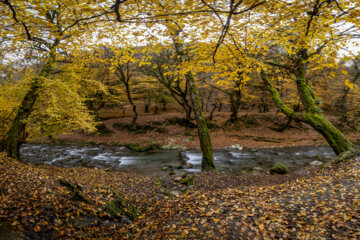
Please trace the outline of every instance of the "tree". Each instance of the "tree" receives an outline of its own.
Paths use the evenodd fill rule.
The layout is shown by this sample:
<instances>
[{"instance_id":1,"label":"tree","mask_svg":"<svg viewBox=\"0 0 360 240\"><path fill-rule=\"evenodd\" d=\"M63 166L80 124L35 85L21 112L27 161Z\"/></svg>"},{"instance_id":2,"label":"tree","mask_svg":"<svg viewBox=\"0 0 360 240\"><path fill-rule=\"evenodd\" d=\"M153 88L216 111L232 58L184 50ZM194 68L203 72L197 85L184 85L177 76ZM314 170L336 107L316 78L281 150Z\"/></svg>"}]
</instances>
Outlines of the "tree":
<instances>
[{"instance_id":1,"label":"tree","mask_svg":"<svg viewBox=\"0 0 360 240\"><path fill-rule=\"evenodd\" d=\"M34 107L45 79L48 77L55 62L60 53L68 53L67 49L72 48L81 42L79 36L86 40L84 29L89 30L79 24L83 21L96 18L108 14L101 7L88 6L85 2L79 1L75 2L71 1L47 1L46 3L35 1L18 1L14 3L8 0L0 1L0 6L1 24L3 27L0 32L2 40L6 42L7 46L10 46L15 53L16 49L22 55L26 50L28 54L40 56L40 59L44 59L41 67L37 73L31 79L28 90L16 111L16 115L13 119L10 128L0 144L0 150L6 152L9 156L20 159L19 149L21 145L26 139L27 135L26 131L28 120L34 110ZM70 47L69 44L71 39L76 41ZM100 9L101 13L93 15L92 14Z\"/></svg>"},{"instance_id":2,"label":"tree","mask_svg":"<svg viewBox=\"0 0 360 240\"><path fill-rule=\"evenodd\" d=\"M309 1L305 4L296 2L286 6L290 14L287 20L283 19L282 24L272 31L270 39L283 47L283 50L287 52L287 57L280 62L271 60L265 60L265 63L272 67L264 67L261 71L261 76L279 110L286 115L310 125L317 131L322 134L337 155L345 155L357 153L358 149L330 122L327 120L319 106L320 102L315 93L307 78L309 70L309 63L314 63L311 65L321 65L324 58L336 56L337 44L341 41L346 42L354 25L348 29L341 29L337 23L341 21L351 24L355 24L351 16L352 4L348 1L343 2L340 6L337 1L321 1ZM305 112L297 112L292 109L282 101L277 90L273 86L266 72L272 71L275 67L291 73L295 83ZM281 13L275 13L278 17Z\"/></svg>"},{"instance_id":3,"label":"tree","mask_svg":"<svg viewBox=\"0 0 360 240\"><path fill-rule=\"evenodd\" d=\"M166 88L167 88L171 95L175 100L183 109L185 113L185 117L189 122L192 112L192 108L189 97L189 91L187 82L180 76L176 72L176 62L173 56L175 52L168 46L157 46L162 49L158 54L150 49L149 60L150 64L145 64L140 67L141 71L145 74L151 76L155 78Z\"/></svg>"}]
</instances>

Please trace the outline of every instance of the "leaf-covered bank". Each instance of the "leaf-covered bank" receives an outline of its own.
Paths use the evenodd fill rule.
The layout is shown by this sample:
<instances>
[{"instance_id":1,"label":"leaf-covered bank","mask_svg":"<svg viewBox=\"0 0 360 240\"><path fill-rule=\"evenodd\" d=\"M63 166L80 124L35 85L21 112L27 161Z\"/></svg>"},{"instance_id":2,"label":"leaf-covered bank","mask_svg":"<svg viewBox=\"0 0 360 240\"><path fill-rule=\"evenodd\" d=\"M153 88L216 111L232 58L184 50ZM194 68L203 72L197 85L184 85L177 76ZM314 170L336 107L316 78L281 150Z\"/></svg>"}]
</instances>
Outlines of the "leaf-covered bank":
<instances>
[{"instance_id":1,"label":"leaf-covered bank","mask_svg":"<svg viewBox=\"0 0 360 240\"><path fill-rule=\"evenodd\" d=\"M71 238L96 239L280 239L358 239L360 235L360 159L338 164L309 169L306 175L250 175L235 177L212 172L195 175L192 185L185 187L185 191L173 195L166 193L165 188L176 188L176 183L171 183L169 179L157 179L131 174L84 168L61 168L45 166L35 166L23 164L1 155L0 159L0 222L6 222L21 234L21 239L67 239ZM120 199L124 200L126 209L135 209L139 214L133 221L124 213L117 215L109 209Z\"/></svg>"}]
</instances>

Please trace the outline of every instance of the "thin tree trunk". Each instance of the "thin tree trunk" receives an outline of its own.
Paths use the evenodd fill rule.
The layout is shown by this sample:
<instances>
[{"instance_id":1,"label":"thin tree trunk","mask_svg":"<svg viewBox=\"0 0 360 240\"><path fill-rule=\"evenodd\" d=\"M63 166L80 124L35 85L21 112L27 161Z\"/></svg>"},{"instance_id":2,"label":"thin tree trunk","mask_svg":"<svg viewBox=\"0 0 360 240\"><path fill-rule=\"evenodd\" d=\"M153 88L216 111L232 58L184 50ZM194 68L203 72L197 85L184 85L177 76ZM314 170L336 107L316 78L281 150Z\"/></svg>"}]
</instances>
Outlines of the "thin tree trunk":
<instances>
[{"instance_id":1,"label":"thin tree trunk","mask_svg":"<svg viewBox=\"0 0 360 240\"><path fill-rule=\"evenodd\" d=\"M219 102L216 102L211 105L213 105L213 109L210 111L209 120L213 120L213 115L217 108L218 108L218 104L217 103Z\"/></svg>"},{"instance_id":2,"label":"thin tree trunk","mask_svg":"<svg viewBox=\"0 0 360 240\"><path fill-rule=\"evenodd\" d=\"M132 97L131 96L129 85L126 82L125 84L127 96L129 102L132 106L132 110L134 115L133 114L132 124L132 128L135 129L137 128L137 122L138 114L136 109L137 109L136 105L133 101Z\"/></svg>"},{"instance_id":3,"label":"thin tree trunk","mask_svg":"<svg viewBox=\"0 0 360 240\"><path fill-rule=\"evenodd\" d=\"M147 98L145 102L145 107L144 111L145 113L149 113L149 109L151 102L151 89L150 87L147 95Z\"/></svg>"}]
</instances>

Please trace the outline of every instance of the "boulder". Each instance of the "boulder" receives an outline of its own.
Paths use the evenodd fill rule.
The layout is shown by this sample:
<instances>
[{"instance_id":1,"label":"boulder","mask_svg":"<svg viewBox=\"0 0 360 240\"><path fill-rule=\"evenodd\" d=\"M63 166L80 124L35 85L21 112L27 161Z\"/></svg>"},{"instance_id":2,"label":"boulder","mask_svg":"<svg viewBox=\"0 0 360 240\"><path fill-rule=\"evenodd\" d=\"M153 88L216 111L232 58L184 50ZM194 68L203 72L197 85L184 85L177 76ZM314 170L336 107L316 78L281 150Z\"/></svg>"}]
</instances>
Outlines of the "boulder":
<instances>
[{"instance_id":1,"label":"boulder","mask_svg":"<svg viewBox=\"0 0 360 240\"><path fill-rule=\"evenodd\" d=\"M176 182L181 182L183 178L181 177L177 177L173 180Z\"/></svg>"},{"instance_id":2,"label":"boulder","mask_svg":"<svg viewBox=\"0 0 360 240\"><path fill-rule=\"evenodd\" d=\"M255 167L251 170L261 172L264 170L260 167Z\"/></svg>"},{"instance_id":3,"label":"boulder","mask_svg":"<svg viewBox=\"0 0 360 240\"><path fill-rule=\"evenodd\" d=\"M271 167L270 172L270 173L285 174L289 172L288 168L282 163L277 163Z\"/></svg>"},{"instance_id":4,"label":"boulder","mask_svg":"<svg viewBox=\"0 0 360 240\"><path fill-rule=\"evenodd\" d=\"M229 147L231 148L241 150L244 148L239 144L235 144Z\"/></svg>"},{"instance_id":5,"label":"boulder","mask_svg":"<svg viewBox=\"0 0 360 240\"><path fill-rule=\"evenodd\" d=\"M310 161L309 165L314 166L319 166L323 164L323 162L316 160L311 162Z\"/></svg>"}]
</instances>

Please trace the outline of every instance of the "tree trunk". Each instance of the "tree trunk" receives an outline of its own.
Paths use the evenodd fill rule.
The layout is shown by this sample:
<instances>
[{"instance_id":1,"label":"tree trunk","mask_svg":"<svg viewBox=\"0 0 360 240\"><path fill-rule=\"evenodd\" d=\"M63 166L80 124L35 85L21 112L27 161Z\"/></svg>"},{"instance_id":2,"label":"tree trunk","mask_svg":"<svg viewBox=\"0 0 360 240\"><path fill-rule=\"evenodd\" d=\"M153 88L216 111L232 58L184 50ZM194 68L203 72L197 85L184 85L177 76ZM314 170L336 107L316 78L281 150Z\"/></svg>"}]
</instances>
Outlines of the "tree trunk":
<instances>
[{"instance_id":1,"label":"tree trunk","mask_svg":"<svg viewBox=\"0 0 360 240\"><path fill-rule=\"evenodd\" d=\"M0 150L6 152L8 156L20 160L20 148L22 144L26 141L26 133L27 121L29 117L34 109L35 103L39 95L39 90L41 86L41 82L43 77L45 77L50 72L52 63L55 61L55 53L53 52L56 42L52 48L47 61L37 77L33 78L31 82L30 88L23 99L17 111L17 113L12 123L11 127L4 138L1 142L0 146Z\"/></svg>"},{"instance_id":2,"label":"tree trunk","mask_svg":"<svg viewBox=\"0 0 360 240\"><path fill-rule=\"evenodd\" d=\"M339 129L338 129L329 121L321 114L313 114L308 113L304 114L304 120L323 136L334 151L337 155L339 155L344 152L351 151L357 151L357 150L356 146L343 135Z\"/></svg>"},{"instance_id":3,"label":"tree trunk","mask_svg":"<svg viewBox=\"0 0 360 240\"><path fill-rule=\"evenodd\" d=\"M163 103L162 111L167 111L166 103Z\"/></svg>"},{"instance_id":4,"label":"tree trunk","mask_svg":"<svg viewBox=\"0 0 360 240\"><path fill-rule=\"evenodd\" d=\"M350 141L344 137L340 130L339 130L325 118L320 109L315 94L311 88L311 86L306 83L305 73L304 68L299 68L299 70L295 73L296 77L296 82L298 91L300 95L301 100L306 109L306 113L300 113L295 111L286 105L281 99L277 90L273 88L270 81L262 70L262 78L271 94L274 101L279 110L286 115L296 120L299 120L310 125L323 136L337 155L342 154L346 152L351 152L358 153L358 150L354 144Z\"/></svg>"},{"instance_id":5,"label":"tree trunk","mask_svg":"<svg viewBox=\"0 0 360 240\"><path fill-rule=\"evenodd\" d=\"M144 112L147 113L149 113L149 108L150 104L145 102Z\"/></svg>"},{"instance_id":6,"label":"tree trunk","mask_svg":"<svg viewBox=\"0 0 360 240\"><path fill-rule=\"evenodd\" d=\"M135 129L137 128L137 122L138 114L136 109L137 109L136 105L133 101L132 97L131 96L129 84L125 83L126 90L127 96L129 102L132 106L132 110L134 115L132 121L132 128Z\"/></svg>"},{"instance_id":7,"label":"tree trunk","mask_svg":"<svg viewBox=\"0 0 360 240\"><path fill-rule=\"evenodd\" d=\"M214 162L210 133L209 132L206 121L201 110L201 105L196 84L193 76L190 70L185 76L189 85L190 97L192 104L195 117L197 125L200 143L201 148L203 156L201 166L201 170L203 171L216 170Z\"/></svg>"},{"instance_id":8,"label":"tree trunk","mask_svg":"<svg viewBox=\"0 0 360 240\"><path fill-rule=\"evenodd\" d=\"M234 93L229 95L230 99L231 112L230 121L232 123L237 122L235 121L239 118L237 116L239 108L241 104L241 92L239 91L235 91Z\"/></svg>"},{"instance_id":9,"label":"tree trunk","mask_svg":"<svg viewBox=\"0 0 360 240\"><path fill-rule=\"evenodd\" d=\"M186 120L190 121L191 119L192 108L193 109L188 103L184 103L186 104L182 105L185 112L185 116Z\"/></svg>"},{"instance_id":10,"label":"tree trunk","mask_svg":"<svg viewBox=\"0 0 360 240\"><path fill-rule=\"evenodd\" d=\"M149 113L149 109L151 102L151 88L150 88L147 95L147 99L145 101L145 107L144 111L145 113Z\"/></svg>"},{"instance_id":11,"label":"tree trunk","mask_svg":"<svg viewBox=\"0 0 360 240\"><path fill-rule=\"evenodd\" d=\"M213 120L213 115L215 111L218 107L218 105L216 101L215 103L211 104L213 105L213 109L210 111L209 120Z\"/></svg>"},{"instance_id":12,"label":"tree trunk","mask_svg":"<svg viewBox=\"0 0 360 240\"><path fill-rule=\"evenodd\" d=\"M154 111L154 115L158 114L158 104L156 104L155 107Z\"/></svg>"},{"instance_id":13,"label":"tree trunk","mask_svg":"<svg viewBox=\"0 0 360 240\"><path fill-rule=\"evenodd\" d=\"M223 105L223 103L221 101L218 109L219 112L221 112Z\"/></svg>"}]
</instances>

